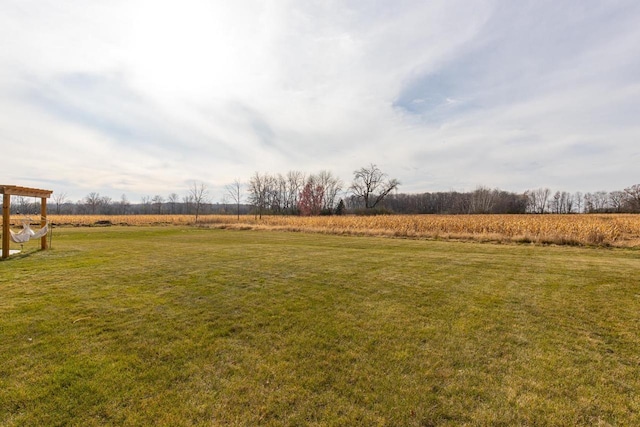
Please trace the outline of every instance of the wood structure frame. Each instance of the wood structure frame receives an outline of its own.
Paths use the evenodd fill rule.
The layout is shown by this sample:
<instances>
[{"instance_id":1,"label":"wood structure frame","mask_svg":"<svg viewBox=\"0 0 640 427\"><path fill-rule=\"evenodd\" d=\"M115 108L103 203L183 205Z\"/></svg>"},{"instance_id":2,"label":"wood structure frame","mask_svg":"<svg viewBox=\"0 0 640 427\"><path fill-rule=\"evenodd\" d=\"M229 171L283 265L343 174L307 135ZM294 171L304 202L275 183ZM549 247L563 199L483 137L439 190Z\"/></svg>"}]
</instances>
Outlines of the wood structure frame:
<instances>
[{"instance_id":1,"label":"wood structure frame","mask_svg":"<svg viewBox=\"0 0 640 427\"><path fill-rule=\"evenodd\" d=\"M0 185L0 192L3 196L3 204L2 243L2 259L8 258L10 251L10 201L12 195L28 197L37 197L41 198L41 226L44 227L47 222L47 200L51 195L53 191L49 190L38 189L11 185ZM48 249L47 239L46 235L41 238L41 249Z\"/></svg>"}]
</instances>

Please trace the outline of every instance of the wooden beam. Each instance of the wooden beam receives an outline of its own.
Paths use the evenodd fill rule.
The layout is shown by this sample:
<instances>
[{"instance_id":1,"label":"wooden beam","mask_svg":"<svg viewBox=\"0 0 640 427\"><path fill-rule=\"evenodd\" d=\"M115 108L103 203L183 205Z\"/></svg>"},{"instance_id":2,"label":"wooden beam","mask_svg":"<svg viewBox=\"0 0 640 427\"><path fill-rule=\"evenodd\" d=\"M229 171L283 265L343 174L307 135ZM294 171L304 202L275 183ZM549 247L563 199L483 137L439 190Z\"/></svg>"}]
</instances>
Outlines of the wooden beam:
<instances>
[{"instance_id":1,"label":"wooden beam","mask_svg":"<svg viewBox=\"0 0 640 427\"><path fill-rule=\"evenodd\" d=\"M52 190L48 190L17 186L13 185L0 185L0 194L7 195L14 195L19 196L32 197L49 198L53 192Z\"/></svg>"},{"instance_id":2,"label":"wooden beam","mask_svg":"<svg viewBox=\"0 0 640 427\"><path fill-rule=\"evenodd\" d=\"M3 197L3 212L2 235L2 259L8 258L10 251L10 230L9 226L10 220L10 195L4 194Z\"/></svg>"}]
</instances>

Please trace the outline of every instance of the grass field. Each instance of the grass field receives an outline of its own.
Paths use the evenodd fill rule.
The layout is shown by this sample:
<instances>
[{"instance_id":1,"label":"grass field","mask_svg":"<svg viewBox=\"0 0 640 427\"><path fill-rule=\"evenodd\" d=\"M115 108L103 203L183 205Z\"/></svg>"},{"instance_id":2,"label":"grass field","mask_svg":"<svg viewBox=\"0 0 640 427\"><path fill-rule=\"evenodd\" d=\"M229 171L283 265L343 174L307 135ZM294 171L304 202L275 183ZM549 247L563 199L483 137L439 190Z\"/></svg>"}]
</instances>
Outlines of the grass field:
<instances>
[{"instance_id":1,"label":"grass field","mask_svg":"<svg viewBox=\"0 0 640 427\"><path fill-rule=\"evenodd\" d=\"M174 226L56 228L51 251L35 251L36 242L28 243L26 252L0 263L0 426L203 425L255 426L338 425L425 426L448 425L640 426L640 255L638 250L449 242L247 230L243 231Z\"/></svg>"}]
</instances>

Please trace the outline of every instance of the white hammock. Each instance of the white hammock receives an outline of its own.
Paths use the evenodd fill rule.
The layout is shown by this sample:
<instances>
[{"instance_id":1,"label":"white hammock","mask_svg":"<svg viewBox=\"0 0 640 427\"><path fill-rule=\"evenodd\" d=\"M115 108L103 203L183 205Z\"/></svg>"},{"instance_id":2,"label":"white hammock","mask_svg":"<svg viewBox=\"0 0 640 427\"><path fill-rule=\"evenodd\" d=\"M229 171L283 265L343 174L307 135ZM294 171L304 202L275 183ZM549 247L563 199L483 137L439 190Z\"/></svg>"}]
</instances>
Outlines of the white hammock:
<instances>
[{"instance_id":1,"label":"white hammock","mask_svg":"<svg viewBox=\"0 0 640 427\"><path fill-rule=\"evenodd\" d=\"M46 235L49 231L48 222L41 228L35 232L31 229L28 221L24 221L22 225L24 227L19 232L15 232L10 229L10 236L12 241L16 243L21 244L28 242L31 239L35 239L40 238Z\"/></svg>"}]
</instances>

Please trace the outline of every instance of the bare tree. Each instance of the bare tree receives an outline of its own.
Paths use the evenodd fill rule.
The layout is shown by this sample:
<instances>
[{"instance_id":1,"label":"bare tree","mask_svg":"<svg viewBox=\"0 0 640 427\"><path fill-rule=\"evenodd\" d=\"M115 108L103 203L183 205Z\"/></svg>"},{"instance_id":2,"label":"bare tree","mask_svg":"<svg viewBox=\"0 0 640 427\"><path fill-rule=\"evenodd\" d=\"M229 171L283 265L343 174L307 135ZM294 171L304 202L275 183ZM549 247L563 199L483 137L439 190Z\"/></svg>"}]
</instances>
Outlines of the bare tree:
<instances>
[{"instance_id":1,"label":"bare tree","mask_svg":"<svg viewBox=\"0 0 640 427\"><path fill-rule=\"evenodd\" d=\"M574 200L576 208L577 213L582 213L583 203L583 195L582 193L578 191L579 192L574 193Z\"/></svg>"},{"instance_id":2,"label":"bare tree","mask_svg":"<svg viewBox=\"0 0 640 427\"><path fill-rule=\"evenodd\" d=\"M66 203L66 196L67 196L65 192L60 192L62 193L56 193L53 195L53 199L56 206L56 214L60 214L60 207Z\"/></svg>"},{"instance_id":3,"label":"bare tree","mask_svg":"<svg viewBox=\"0 0 640 427\"><path fill-rule=\"evenodd\" d=\"M393 190L397 188L400 184L397 179L388 179L387 174L383 173L376 165L371 164L367 167L363 167L358 170L354 171L354 179L350 188L354 196L358 199L364 201L364 205L367 210L375 207Z\"/></svg>"},{"instance_id":4,"label":"bare tree","mask_svg":"<svg viewBox=\"0 0 640 427\"><path fill-rule=\"evenodd\" d=\"M490 213L494 204L494 197L495 193L487 187L482 186L478 186L471 196L470 213L478 213L476 214Z\"/></svg>"},{"instance_id":5,"label":"bare tree","mask_svg":"<svg viewBox=\"0 0 640 427\"><path fill-rule=\"evenodd\" d=\"M626 199L626 193L623 191L613 191L609 193L609 206L616 212L622 212Z\"/></svg>"},{"instance_id":6,"label":"bare tree","mask_svg":"<svg viewBox=\"0 0 640 427\"><path fill-rule=\"evenodd\" d=\"M125 194L122 194L121 197L119 204L119 208L120 214L121 214L125 215L127 212L131 204L130 203Z\"/></svg>"},{"instance_id":7,"label":"bare tree","mask_svg":"<svg viewBox=\"0 0 640 427\"><path fill-rule=\"evenodd\" d=\"M197 225L199 215L203 205L207 203L209 195L207 186L203 183L198 184L194 181L189 191L191 197L195 206L195 222Z\"/></svg>"},{"instance_id":8,"label":"bare tree","mask_svg":"<svg viewBox=\"0 0 640 427\"><path fill-rule=\"evenodd\" d=\"M305 175L303 172L290 170L287 174L287 183L288 191L287 204L289 208L290 213L294 214L297 212L298 198L300 193L302 189L305 184Z\"/></svg>"},{"instance_id":9,"label":"bare tree","mask_svg":"<svg viewBox=\"0 0 640 427\"><path fill-rule=\"evenodd\" d=\"M183 213L188 214L192 213L193 211L193 204L194 206L193 195L189 194L182 197L183 209Z\"/></svg>"},{"instance_id":10,"label":"bare tree","mask_svg":"<svg viewBox=\"0 0 640 427\"><path fill-rule=\"evenodd\" d=\"M234 182L225 186L226 194L236 205L236 210L237 218L239 221L240 211L240 206L242 202L242 184L239 179L235 179Z\"/></svg>"},{"instance_id":11,"label":"bare tree","mask_svg":"<svg viewBox=\"0 0 640 427\"><path fill-rule=\"evenodd\" d=\"M607 210L608 206L609 199L609 195L607 191L598 191L594 193L594 204L595 210L599 212L603 212Z\"/></svg>"},{"instance_id":12,"label":"bare tree","mask_svg":"<svg viewBox=\"0 0 640 427\"><path fill-rule=\"evenodd\" d=\"M15 205L17 209L17 213L26 214L31 210L30 205L31 207L31 203L30 203L28 198L23 196L17 196Z\"/></svg>"},{"instance_id":13,"label":"bare tree","mask_svg":"<svg viewBox=\"0 0 640 427\"><path fill-rule=\"evenodd\" d=\"M560 191L556 191L551 200L549 200L548 204L550 212L553 213L557 214L561 213L562 206L561 202L561 198L562 196Z\"/></svg>"},{"instance_id":14,"label":"bare tree","mask_svg":"<svg viewBox=\"0 0 640 427\"><path fill-rule=\"evenodd\" d=\"M268 174L262 174L255 172L253 176L250 178L248 191L250 203L254 206L256 216L262 217L263 212L270 204L271 183L272 179Z\"/></svg>"},{"instance_id":15,"label":"bare tree","mask_svg":"<svg viewBox=\"0 0 640 427\"><path fill-rule=\"evenodd\" d=\"M594 197L592 193L586 193L583 195L584 207L584 212L587 213L592 213L595 209Z\"/></svg>"},{"instance_id":16,"label":"bare tree","mask_svg":"<svg viewBox=\"0 0 640 427\"><path fill-rule=\"evenodd\" d=\"M539 189L527 191L525 194L528 196L529 212L544 214L547 206L547 202L551 192L550 188L539 188Z\"/></svg>"},{"instance_id":17,"label":"bare tree","mask_svg":"<svg viewBox=\"0 0 640 427\"><path fill-rule=\"evenodd\" d=\"M171 193L168 197L168 202L169 206L170 214L175 214L176 212L176 206L179 200L179 196L175 193Z\"/></svg>"},{"instance_id":18,"label":"bare tree","mask_svg":"<svg viewBox=\"0 0 640 427\"><path fill-rule=\"evenodd\" d=\"M562 213L572 213L573 209L574 202L574 198L573 195L567 192L562 192L561 195Z\"/></svg>"},{"instance_id":19,"label":"bare tree","mask_svg":"<svg viewBox=\"0 0 640 427\"><path fill-rule=\"evenodd\" d=\"M112 198L108 196L103 196L102 195L100 205L99 203L100 209L100 213L109 215L113 213L113 207Z\"/></svg>"},{"instance_id":20,"label":"bare tree","mask_svg":"<svg viewBox=\"0 0 640 427\"><path fill-rule=\"evenodd\" d=\"M141 199L141 209L143 214L149 214L151 211L151 197L149 196L142 196Z\"/></svg>"},{"instance_id":21,"label":"bare tree","mask_svg":"<svg viewBox=\"0 0 640 427\"><path fill-rule=\"evenodd\" d=\"M84 199L84 203L89 209L91 213L92 214L96 214L96 211L98 207L103 201L102 197L98 193L94 192L90 192Z\"/></svg>"},{"instance_id":22,"label":"bare tree","mask_svg":"<svg viewBox=\"0 0 640 427\"><path fill-rule=\"evenodd\" d=\"M281 213L285 213L289 207L287 202L288 200L288 187L286 177L281 174L277 174L279 175L273 177L272 198L272 209L276 212Z\"/></svg>"},{"instance_id":23,"label":"bare tree","mask_svg":"<svg viewBox=\"0 0 640 427\"><path fill-rule=\"evenodd\" d=\"M343 181L339 178L334 176L330 171L322 170L316 175L315 182L323 189L322 211L327 212L331 212L333 211L338 193L342 191Z\"/></svg>"},{"instance_id":24,"label":"bare tree","mask_svg":"<svg viewBox=\"0 0 640 427\"><path fill-rule=\"evenodd\" d=\"M164 202L164 198L163 197L159 195L155 195L151 200L151 202L153 206L156 213L156 214L160 215L162 212L162 206Z\"/></svg>"},{"instance_id":25,"label":"bare tree","mask_svg":"<svg viewBox=\"0 0 640 427\"><path fill-rule=\"evenodd\" d=\"M636 184L624 190L627 195L628 204L629 204L632 211L636 212L640 212L640 184Z\"/></svg>"}]
</instances>

